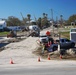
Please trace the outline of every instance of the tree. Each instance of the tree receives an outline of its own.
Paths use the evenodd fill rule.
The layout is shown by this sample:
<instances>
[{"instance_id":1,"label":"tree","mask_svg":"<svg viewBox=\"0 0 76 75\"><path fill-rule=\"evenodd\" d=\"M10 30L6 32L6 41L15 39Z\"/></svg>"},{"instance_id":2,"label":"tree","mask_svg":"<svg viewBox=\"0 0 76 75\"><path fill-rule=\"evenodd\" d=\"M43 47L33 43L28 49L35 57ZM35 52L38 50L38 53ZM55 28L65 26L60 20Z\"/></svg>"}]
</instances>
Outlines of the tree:
<instances>
[{"instance_id":1,"label":"tree","mask_svg":"<svg viewBox=\"0 0 76 75\"><path fill-rule=\"evenodd\" d=\"M69 24L71 24L71 22L75 22L76 25L76 14L73 14L75 15L70 16L67 22Z\"/></svg>"},{"instance_id":2,"label":"tree","mask_svg":"<svg viewBox=\"0 0 76 75\"><path fill-rule=\"evenodd\" d=\"M43 14L43 18L44 18L46 14L44 12Z\"/></svg>"},{"instance_id":3,"label":"tree","mask_svg":"<svg viewBox=\"0 0 76 75\"><path fill-rule=\"evenodd\" d=\"M48 14L44 13L43 14L43 18L47 18Z\"/></svg>"},{"instance_id":4,"label":"tree","mask_svg":"<svg viewBox=\"0 0 76 75\"><path fill-rule=\"evenodd\" d=\"M41 22L41 17L40 17L37 22L37 23L40 28L41 29L42 29Z\"/></svg>"},{"instance_id":5,"label":"tree","mask_svg":"<svg viewBox=\"0 0 76 75\"><path fill-rule=\"evenodd\" d=\"M63 26L63 18L62 20L63 15L60 15L60 22L62 28Z\"/></svg>"},{"instance_id":6,"label":"tree","mask_svg":"<svg viewBox=\"0 0 76 75\"><path fill-rule=\"evenodd\" d=\"M28 20L30 20L31 15L29 14L27 14Z\"/></svg>"},{"instance_id":7,"label":"tree","mask_svg":"<svg viewBox=\"0 0 76 75\"><path fill-rule=\"evenodd\" d=\"M7 26L17 26L21 25L21 21L17 18L13 16L9 16L7 20Z\"/></svg>"},{"instance_id":8,"label":"tree","mask_svg":"<svg viewBox=\"0 0 76 75\"><path fill-rule=\"evenodd\" d=\"M44 26L48 27L49 25L47 17L49 15L45 13L43 13L43 18L41 20L41 26L43 27Z\"/></svg>"},{"instance_id":9,"label":"tree","mask_svg":"<svg viewBox=\"0 0 76 75\"><path fill-rule=\"evenodd\" d=\"M27 14L27 20L29 21L29 25L30 23L31 18L30 20L31 16L30 14L29 14Z\"/></svg>"},{"instance_id":10,"label":"tree","mask_svg":"<svg viewBox=\"0 0 76 75\"><path fill-rule=\"evenodd\" d=\"M45 17L46 18L42 18L41 21L41 26L43 27L44 26L48 27L49 25L47 18Z\"/></svg>"}]
</instances>

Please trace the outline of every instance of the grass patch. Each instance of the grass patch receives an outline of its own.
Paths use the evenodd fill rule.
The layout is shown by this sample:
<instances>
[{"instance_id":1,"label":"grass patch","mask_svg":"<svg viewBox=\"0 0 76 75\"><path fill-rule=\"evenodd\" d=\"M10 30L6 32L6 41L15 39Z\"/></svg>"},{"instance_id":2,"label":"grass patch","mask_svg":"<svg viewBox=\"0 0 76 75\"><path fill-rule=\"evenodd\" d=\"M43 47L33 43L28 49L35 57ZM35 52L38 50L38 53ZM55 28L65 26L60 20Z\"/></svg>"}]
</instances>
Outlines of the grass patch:
<instances>
[{"instance_id":1,"label":"grass patch","mask_svg":"<svg viewBox=\"0 0 76 75\"><path fill-rule=\"evenodd\" d=\"M70 39L70 32L69 31L67 32L61 32L60 31L61 37Z\"/></svg>"},{"instance_id":2,"label":"grass patch","mask_svg":"<svg viewBox=\"0 0 76 75\"><path fill-rule=\"evenodd\" d=\"M0 32L0 36L8 36L6 35L10 32Z\"/></svg>"}]
</instances>

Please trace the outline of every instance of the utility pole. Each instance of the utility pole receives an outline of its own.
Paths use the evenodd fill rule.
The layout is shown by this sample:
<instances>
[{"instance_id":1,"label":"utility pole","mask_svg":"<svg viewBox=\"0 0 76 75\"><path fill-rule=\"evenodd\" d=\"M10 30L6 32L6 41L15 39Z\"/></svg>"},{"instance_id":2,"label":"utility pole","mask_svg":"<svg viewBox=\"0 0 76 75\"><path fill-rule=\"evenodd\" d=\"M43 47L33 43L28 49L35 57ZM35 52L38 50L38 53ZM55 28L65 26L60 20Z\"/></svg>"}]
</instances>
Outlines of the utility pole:
<instances>
[{"instance_id":1,"label":"utility pole","mask_svg":"<svg viewBox=\"0 0 76 75\"><path fill-rule=\"evenodd\" d=\"M54 31L53 20L53 9L51 9L51 10L52 22L53 34L54 37Z\"/></svg>"},{"instance_id":2,"label":"utility pole","mask_svg":"<svg viewBox=\"0 0 76 75\"><path fill-rule=\"evenodd\" d=\"M34 17L36 24L37 26L37 20L35 14Z\"/></svg>"},{"instance_id":3,"label":"utility pole","mask_svg":"<svg viewBox=\"0 0 76 75\"><path fill-rule=\"evenodd\" d=\"M52 22L53 20L53 9L51 9L51 10Z\"/></svg>"},{"instance_id":4,"label":"utility pole","mask_svg":"<svg viewBox=\"0 0 76 75\"><path fill-rule=\"evenodd\" d=\"M56 23L58 23L58 17L56 15Z\"/></svg>"},{"instance_id":5,"label":"utility pole","mask_svg":"<svg viewBox=\"0 0 76 75\"><path fill-rule=\"evenodd\" d=\"M59 26L58 28L59 38L58 50L60 53L60 42L61 34L59 30ZM62 21L63 23L62 19L63 15L60 15L60 19L61 23L60 21L61 28L62 26Z\"/></svg>"},{"instance_id":6,"label":"utility pole","mask_svg":"<svg viewBox=\"0 0 76 75\"><path fill-rule=\"evenodd\" d=\"M56 15L56 19L57 31L59 34L59 30L57 29L59 29L58 22L58 17Z\"/></svg>"},{"instance_id":7,"label":"utility pole","mask_svg":"<svg viewBox=\"0 0 76 75\"><path fill-rule=\"evenodd\" d=\"M61 24L61 28L63 25L63 18L62 20L63 15L60 15Z\"/></svg>"}]
</instances>

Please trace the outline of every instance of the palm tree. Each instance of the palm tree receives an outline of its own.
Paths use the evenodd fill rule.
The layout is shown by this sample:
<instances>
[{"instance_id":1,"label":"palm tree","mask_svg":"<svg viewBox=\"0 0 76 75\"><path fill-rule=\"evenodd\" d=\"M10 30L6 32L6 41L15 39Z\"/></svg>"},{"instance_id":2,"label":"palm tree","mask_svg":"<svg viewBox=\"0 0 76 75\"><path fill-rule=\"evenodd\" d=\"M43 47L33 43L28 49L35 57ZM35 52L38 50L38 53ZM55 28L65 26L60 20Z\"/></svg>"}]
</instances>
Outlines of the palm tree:
<instances>
[{"instance_id":1,"label":"palm tree","mask_svg":"<svg viewBox=\"0 0 76 75\"><path fill-rule=\"evenodd\" d=\"M27 14L27 17L30 25L30 21L31 15L30 14Z\"/></svg>"},{"instance_id":2,"label":"palm tree","mask_svg":"<svg viewBox=\"0 0 76 75\"><path fill-rule=\"evenodd\" d=\"M61 28L63 25L63 17L62 19L63 15L60 15L61 23Z\"/></svg>"},{"instance_id":3,"label":"palm tree","mask_svg":"<svg viewBox=\"0 0 76 75\"><path fill-rule=\"evenodd\" d=\"M44 12L43 14L43 18L44 18L46 14Z\"/></svg>"},{"instance_id":4,"label":"palm tree","mask_svg":"<svg viewBox=\"0 0 76 75\"><path fill-rule=\"evenodd\" d=\"M37 23L41 30L42 27L41 24L41 19L42 21L41 17L40 17L37 22Z\"/></svg>"}]
</instances>

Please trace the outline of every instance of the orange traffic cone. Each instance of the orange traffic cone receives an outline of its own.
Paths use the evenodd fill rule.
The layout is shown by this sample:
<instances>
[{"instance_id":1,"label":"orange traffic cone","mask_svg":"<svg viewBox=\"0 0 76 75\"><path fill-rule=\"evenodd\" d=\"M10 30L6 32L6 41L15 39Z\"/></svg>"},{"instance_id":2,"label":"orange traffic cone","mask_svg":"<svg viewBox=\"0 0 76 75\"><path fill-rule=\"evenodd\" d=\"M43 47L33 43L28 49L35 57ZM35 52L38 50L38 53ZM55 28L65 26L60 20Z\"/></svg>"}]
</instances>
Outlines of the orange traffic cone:
<instances>
[{"instance_id":1,"label":"orange traffic cone","mask_svg":"<svg viewBox=\"0 0 76 75\"><path fill-rule=\"evenodd\" d=\"M10 64L14 64L13 60L12 59L11 57Z\"/></svg>"},{"instance_id":2,"label":"orange traffic cone","mask_svg":"<svg viewBox=\"0 0 76 75\"><path fill-rule=\"evenodd\" d=\"M48 60L50 60L50 55L48 53Z\"/></svg>"},{"instance_id":3,"label":"orange traffic cone","mask_svg":"<svg viewBox=\"0 0 76 75\"><path fill-rule=\"evenodd\" d=\"M40 57L38 57L38 62L40 62Z\"/></svg>"},{"instance_id":4,"label":"orange traffic cone","mask_svg":"<svg viewBox=\"0 0 76 75\"><path fill-rule=\"evenodd\" d=\"M60 55L60 59L62 59L62 55Z\"/></svg>"}]
</instances>

